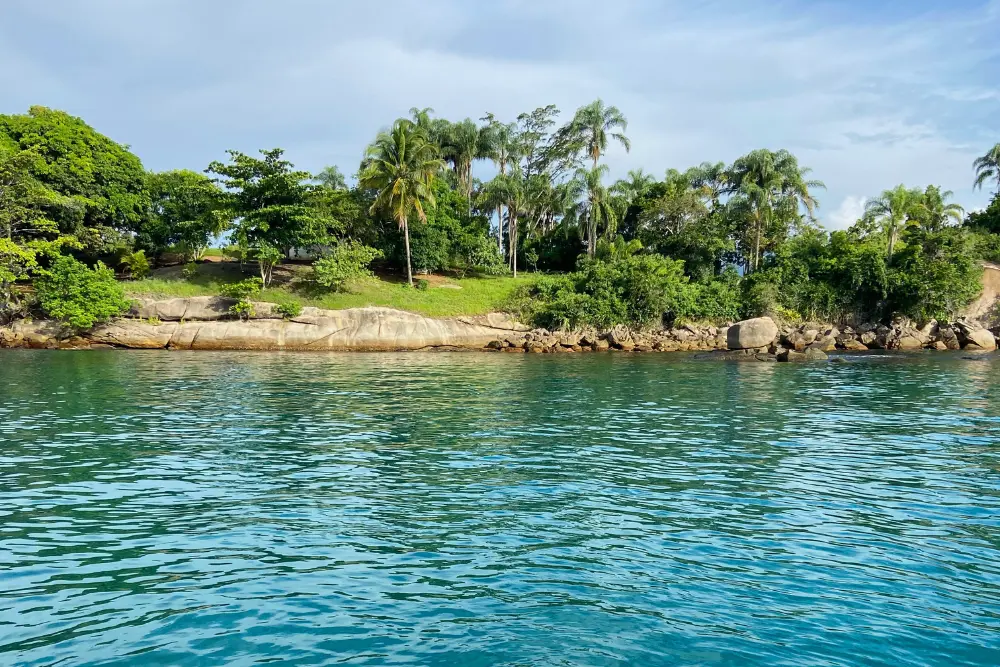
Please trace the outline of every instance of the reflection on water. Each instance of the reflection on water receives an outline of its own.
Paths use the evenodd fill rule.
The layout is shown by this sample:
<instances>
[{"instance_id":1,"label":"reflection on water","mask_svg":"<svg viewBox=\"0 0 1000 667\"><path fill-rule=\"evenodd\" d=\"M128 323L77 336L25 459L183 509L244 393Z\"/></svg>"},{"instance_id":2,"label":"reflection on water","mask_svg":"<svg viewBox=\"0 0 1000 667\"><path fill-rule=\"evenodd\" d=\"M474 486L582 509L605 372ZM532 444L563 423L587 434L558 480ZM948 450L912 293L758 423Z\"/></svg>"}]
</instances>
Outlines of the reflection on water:
<instances>
[{"instance_id":1,"label":"reflection on water","mask_svg":"<svg viewBox=\"0 0 1000 667\"><path fill-rule=\"evenodd\" d=\"M1 351L0 361L0 664L47 665L455 664L468 665L996 665L1000 656L1000 357L975 362L948 353L808 366L695 362L681 355L291 354Z\"/></svg>"}]
</instances>

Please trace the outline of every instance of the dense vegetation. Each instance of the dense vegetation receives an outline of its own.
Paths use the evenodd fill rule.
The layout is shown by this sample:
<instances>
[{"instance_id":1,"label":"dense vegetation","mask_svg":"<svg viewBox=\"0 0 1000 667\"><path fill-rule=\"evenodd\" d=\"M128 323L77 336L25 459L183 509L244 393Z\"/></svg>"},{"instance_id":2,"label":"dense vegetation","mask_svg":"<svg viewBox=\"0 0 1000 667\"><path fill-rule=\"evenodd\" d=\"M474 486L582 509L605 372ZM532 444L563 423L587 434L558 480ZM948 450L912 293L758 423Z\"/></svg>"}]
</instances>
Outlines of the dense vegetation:
<instances>
[{"instance_id":1,"label":"dense vegetation","mask_svg":"<svg viewBox=\"0 0 1000 667\"><path fill-rule=\"evenodd\" d=\"M967 215L941 188L900 186L871 197L862 216L850 230L827 233L817 222L818 193L824 186L786 150L756 150L729 163L707 163L682 171L667 169L662 180L639 169L612 183L603 159L608 148L630 150L627 121L621 110L597 100L561 123L555 106L541 107L506 123L493 116L452 122L434 116L432 109L415 109L378 134L360 160L353 185L332 165L315 175L296 169L280 149L262 150L257 157L234 150L202 171L147 172L133 153L66 113L35 106L24 115L0 115L0 321L39 311L80 330L119 313L127 304L114 280L140 280L158 265L188 263L183 275L192 279L211 244L223 235L243 274L213 288L234 294L245 317L252 297L272 293L277 268L291 256L315 257L314 268L293 286L306 299L363 293L372 268L405 276L408 286L426 287L413 273L441 273L484 280L526 271L542 275L501 293L505 306L545 327L647 325L666 319L727 320L764 313L823 320L884 320L900 314L920 319L951 317L977 296L981 260L1000 261L1000 196L986 210ZM974 187L1000 188L1000 143L974 162ZM282 312L294 313L300 304L285 299Z\"/></svg>"}]
</instances>

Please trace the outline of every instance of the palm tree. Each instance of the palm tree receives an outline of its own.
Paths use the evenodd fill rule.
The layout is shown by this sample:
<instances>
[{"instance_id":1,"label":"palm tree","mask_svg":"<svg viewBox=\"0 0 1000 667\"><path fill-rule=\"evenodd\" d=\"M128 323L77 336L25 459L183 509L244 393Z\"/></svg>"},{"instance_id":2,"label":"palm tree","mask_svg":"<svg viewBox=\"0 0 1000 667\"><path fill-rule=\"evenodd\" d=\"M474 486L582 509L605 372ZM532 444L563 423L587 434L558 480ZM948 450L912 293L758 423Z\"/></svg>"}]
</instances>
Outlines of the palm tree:
<instances>
[{"instance_id":1,"label":"palm tree","mask_svg":"<svg viewBox=\"0 0 1000 667\"><path fill-rule=\"evenodd\" d=\"M928 231L938 231L950 222L957 224L961 223L964 217L964 208L955 202L946 203L953 195L953 191L943 191L937 186L928 186L922 196L919 206L918 216L920 224Z\"/></svg>"},{"instance_id":2,"label":"palm tree","mask_svg":"<svg viewBox=\"0 0 1000 667\"><path fill-rule=\"evenodd\" d=\"M472 170L475 159L483 159L493 155L492 146L493 136L488 127L480 127L470 119L466 119L462 122L451 124L442 138L442 154L452 165L458 179L460 189L467 199L469 206L469 213L471 217L471 208L473 179Z\"/></svg>"},{"instance_id":3,"label":"palm tree","mask_svg":"<svg viewBox=\"0 0 1000 667\"><path fill-rule=\"evenodd\" d=\"M997 193L1000 194L1000 142L994 146L984 155L976 159L973 164L976 174L976 179L974 185L974 189L981 189L984 183L988 180L995 178L998 186Z\"/></svg>"},{"instance_id":4,"label":"palm tree","mask_svg":"<svg viewBox=\"0 0 1000 667\"><path fill-rule=\"evenodd\" d=\"M810 220L814 220L818 203L809 190L826 187L821 181L807 179L810 169L800 168L796 158L786 150L772 151L761 148L737 159L725 175L726 191L733 196L729 204L737 212L741 212L751 224L753 251L747 262L748 272L759 268L764 234L776 231L775 226L780 223L786 234L789 222L797 218L799 210L804 207Z\"/></svg>"},{"instance_id":5,"label":"palm tree","mask_svg":"<svg viewBox=\"0 0 1000 667\"><path fill-rule=\"evenodd\" d=\"M726 165L722 162L713 163L703 162L699 166L691 168L688 172L693 187L704 190L711 199L713 208L718 208L721 197L725 192L727 175Z\"/></svg>"},{"instance_id":6,"label":"palm tree","mask_svg":"<svg viewBox=\"0 0 1000 667\"><path fill-rule=\"evenodd\" d=\"M655 177L645 172L641 168L637 170L630 170L627 175L627 179L619 179L611 188L611 192L622 197L627 205L631 204L639 197L647 191L656 181Z\"/></svg>"},{"instance_id":7,"label":"palm tree","mask_svg":"<svg viewBox=\"0 0 1000 667\"><path fill-rule=\"evenodd\" d=\"M865 204L865 216L874 221L880 223L886 233L888 240L887 258L891 260L899 231L908 219L919 213L923 197L923 193L918 189L909 189L900 183L896 188L884 191L879 197L868 199Z\"/></svg>"},{"instance_id":8,"label":"palm tree","mask_svg":"<svg viewBox=\"0 0 1000 667\"><path fill-rule=\"evenodd\" d=\"M515 166L511 172L506 174L499 174L490 181L484 185L482 192L483 201L494 205L502 204L506 210L507 250L508 262L515 278L517 274L517 255L519 236L519 223L527 208L527 198L528 194L525 180L519 166Z\"/></svg>"},{"instance_id":9,"label":"palm tree","mask_svg":"<svg viewBox=\"0 0 1000 667\"><path fill-rule=\"evenodd\" d=\"M396 121L390 131L380 133L373 144L367 149L364 169L359 178L361 188L378 191L370 210L373 214L380 210L392 216L404 234L407 263L407 275L409 286L413 286L408 220L414 212L422 222L426 222L425 207L436 205L430 185L434 177L444 166L437 149L418 128L416 124L406 119Z\"/></svg>"},{"instance_id":10,"label":"palm tree","mask_svg":"<svg viewBox=\"0 0 1000 667\"><path fill-rule=\"evenodd\" d=\"M616 106L605 106L602 100L598 100L577 110L574 118L568 126L568 134L581 144L593 161L593 168L596 170L600 156L607 150L609 139L613 139L621 144L626 151L630 150L631 143L624 133L627 129L627 119Z\"/></svg>"},{"instance_id":11,"label":"palm tree","mask_svg":"<svg viewBox=\"0 0 1000 667\"><path fill-rule=\"evenodd\" d=\"M485 129L489 137L485 144L487 151L486 157L493 161L500 175L506 175L508 166L519 159L521 141L518 135L516 123L500 123L492 113L488 113L481 119L487 123ZM503 251L503 208L502 204L496 207L498 222L498 245Z\"/></svg>"},{"instance_id":12,"label":"palm tree","mask_svg":"<svg viewBox=\"0 0 1000 667\"><path fill-rule=\"evenodd\" d=\"M584 200L583 206L587 224L587 251L589 256L593 256L596 248L596 241L599 224L604 224L606 233L609 238L614 236L618 219L611 196L607 189L603 184L603 178L608 172L608 165L600 165L590 170L580 169L576 176L583 185Z\"/></svg>"}]
</instances>

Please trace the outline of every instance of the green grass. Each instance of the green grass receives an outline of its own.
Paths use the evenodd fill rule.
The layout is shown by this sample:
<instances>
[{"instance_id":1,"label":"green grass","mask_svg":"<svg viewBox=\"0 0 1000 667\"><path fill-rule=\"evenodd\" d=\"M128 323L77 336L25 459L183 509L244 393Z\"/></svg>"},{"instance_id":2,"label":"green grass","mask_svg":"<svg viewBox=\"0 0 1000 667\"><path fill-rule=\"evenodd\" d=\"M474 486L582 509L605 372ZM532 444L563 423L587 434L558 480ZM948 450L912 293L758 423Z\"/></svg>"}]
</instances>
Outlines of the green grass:
<instances>
[{"instance_id":1,"label":"green grass","mask_svg":"<svg viewBox=\"0 0 1000 667\"><path fill-rule=\"evenodd\" d=\"M404 283L376 278L353 284L349 293L319 293L303 280L309 268L293 265L281 267L282 272L275 275L275 285L262 293L261 300L279 303L296 300L303 305L329 309L340 309L373 306L388 307L433 316L478 315L497 311L515 289L534 280L533 275L454 279L437 276L429 277L432 285L426 290L411 289ZM183 278L177 268L157 270L155 277L125 283L126 293L132 297L170 298L217 295L223 285L243 279L236 263L207 263L199 265L198 274L190 279ZM449 284L462 287L458 289L441 286Z\"/></svg>"}]
</instances>

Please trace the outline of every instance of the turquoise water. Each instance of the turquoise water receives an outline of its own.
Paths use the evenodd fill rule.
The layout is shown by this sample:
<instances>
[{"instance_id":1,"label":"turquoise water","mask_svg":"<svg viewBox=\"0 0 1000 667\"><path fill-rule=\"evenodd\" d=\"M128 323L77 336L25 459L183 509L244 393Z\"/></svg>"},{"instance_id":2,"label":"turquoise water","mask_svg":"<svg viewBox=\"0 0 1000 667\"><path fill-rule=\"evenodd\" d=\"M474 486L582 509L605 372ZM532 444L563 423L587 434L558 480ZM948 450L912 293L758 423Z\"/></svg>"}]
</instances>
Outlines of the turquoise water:
<instances>
[{"instance_id":1,"label":"turquoise water","mask_svg":"<svg viewBox=\"0 0 1000 667\"><path fill-rule=\"evenodd\" d=\"M976 361L945 353L812 366L696 362L676 355L296 354L0 351L0 664L7 665L824 665L1000 665L1000 356Z\"/></svg>"}]
</instances>

